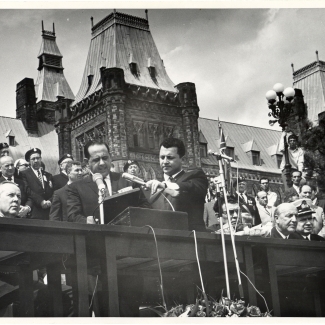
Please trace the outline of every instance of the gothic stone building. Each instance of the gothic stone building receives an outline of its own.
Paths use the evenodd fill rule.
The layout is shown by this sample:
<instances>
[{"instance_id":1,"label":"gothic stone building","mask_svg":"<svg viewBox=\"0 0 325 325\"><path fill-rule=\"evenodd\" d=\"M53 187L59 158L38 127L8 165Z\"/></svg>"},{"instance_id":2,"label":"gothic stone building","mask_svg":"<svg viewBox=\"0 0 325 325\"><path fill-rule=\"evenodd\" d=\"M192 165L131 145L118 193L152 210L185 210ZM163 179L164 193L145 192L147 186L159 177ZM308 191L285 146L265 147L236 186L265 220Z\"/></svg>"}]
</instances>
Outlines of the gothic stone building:
<instances>
[{"instance_id":1,"label":"gothic stone building","mask_svg":"<svg viewBox=\"0 0 325 325\"><path fill-rule=\"evenodd\" d=\"M133 158L139 161L143 178L148 179L156 178L161 179L162 175L158 161L159 144L165 137L174 136L185 141L187 152L185 163L186 168L202 167L208 176L218 175L218 164L215 157L207 155L207 149L218 150L218 121L199 118L199 110L194 83L186 82L174 85L168 76L150 31L148 19L136 17L114 11L91 28L91 40L82 80L78 93L74 96L63 73L62 55L56 43L55 30L47 31L42 28L42 43L38 58L39 62L38 75L35 86L32 79L26 78L17 84L17 116L23 123L30 136L37 137L40 132L38 122L56 128L57 136L53 141L52 148L58 146L58 157L66 153L71 153L79 160L83 160L83 147L88 140L99 139L108 142L116 170L121 172L126 161ZM256 189L259 177L263 175L270 177L273 188L280 189L281 181L278 162L282 155L278 151L278 141L280 132L223 122L223 128L226 135L227 151L236 156L240 164L240 175L246 177L250 182L250 192ZM233 177L237 174L234 164L231 172Z\"/></svg>"}]
</instances>

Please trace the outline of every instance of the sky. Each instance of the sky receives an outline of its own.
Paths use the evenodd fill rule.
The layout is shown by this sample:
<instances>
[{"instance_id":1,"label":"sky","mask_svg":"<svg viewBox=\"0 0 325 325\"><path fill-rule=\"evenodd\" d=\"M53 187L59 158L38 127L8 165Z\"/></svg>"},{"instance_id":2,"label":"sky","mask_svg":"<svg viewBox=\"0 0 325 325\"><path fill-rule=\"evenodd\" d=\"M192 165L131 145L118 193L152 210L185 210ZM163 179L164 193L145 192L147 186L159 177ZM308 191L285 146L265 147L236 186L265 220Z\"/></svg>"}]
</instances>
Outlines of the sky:
<instances>
[{"instance_id":1,"label":"sky","mask_svg":"<svg viewBox=\"0 0 325 325\"><path fill-rule=\"evenodd\" d=\"M268 109L265 94L277 81L282 83L287 87L293 84L291 62L296 70L316 60L315 50L319 50L319 58L325 61L324 23L325 9L264 9L149 9L149 19L150 29L169 76L175 84L183 82L195 82L201 117L231 122L275 129L279 128L269 126ZM84 70L91 37L91 26L90 17L94 17L94 24L109 14L115 7L104 9L72 9L68 10L58 9L45 10L35 9L0 9L0 60L1 72L0 76L1 116L15 117L16 101L16 84L26 77L37 79L38 55L41 43L41 23L43 19L45 30L51 30L54 21L58 46L63 56L64 74L74 94L78 92ZM130 10L115 8L119 11L145 18L144 9Z\"/></svg>"}]
</instances>

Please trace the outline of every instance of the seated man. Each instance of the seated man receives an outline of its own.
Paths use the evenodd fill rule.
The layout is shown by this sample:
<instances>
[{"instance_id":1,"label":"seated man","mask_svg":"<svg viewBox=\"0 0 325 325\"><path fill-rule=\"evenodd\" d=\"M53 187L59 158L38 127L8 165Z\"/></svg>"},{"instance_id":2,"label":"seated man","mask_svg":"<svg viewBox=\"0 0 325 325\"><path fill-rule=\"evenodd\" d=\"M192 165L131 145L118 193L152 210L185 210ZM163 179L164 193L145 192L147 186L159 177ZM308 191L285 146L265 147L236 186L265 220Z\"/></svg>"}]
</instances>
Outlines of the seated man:
<instances>
[{"instance_id":1,"label":"seated man","mask_svg":"<svg viewBox=\"0 0 325 325\"><path fill-rule=\"evenodd\" d=\"M26 183L22 180L14 176L15 171L13 158L9 156L2 156L0 159L0 168L2 175L0 178L0 183L7 181L13 182L17 184L21 192L21 204L18 217L25 218L29 216L31 212L32 206L32 200L30 196L30 190Z\"/></svg>"},{"instance_id":2,"label":"seated man","mask_svg":"<svg viewBox=\"0 0 325 325\"><path fill-rule=\"evenodd\" d=\"M319 235L315 234L312 233L313 227L313 214L315 213L304 200L303 200L299 206L297 207L298 211L297 222L296 232L300 237L301 239L315 241L325 241L325 239Z\"/></svg>"},{"instance_id":3,"label":"seated man","mask_svg":"<svg viewBox=\"0 0 325 325\"><path fill-rule=\"evenodd\" d=\"M53 196L52 203L50 211L49 220L54 221L68 221L67 214L67 189L69 185L78 180L83 178L83 172L80 161L74 161L70 160L65 165L65 172L68 178L68 183L61 188L55 191Z\"/></svg>"},{"instance_id":4,"label":"seated man","mask_svg":"<svg viewBox=\"0 0 325 325\"><path fill-rule=\"evenodd\" d=\"M166 138L160 145L159 159L160 165L164 174L164 181L151 180L146 183L146 187L151 188L151 195L157 194L155 193L164 194L159 206L152 206L156 209L181 211L188 213L189 230L206 231L205 225L203 219L203 215L205 199L208 187L208 180L202 169L197 169L185 172L183 169L183 165L185 153L185 146L182 140L174 138Z\"/></svg>"},{"instance_id":5,"label":"seated man","mask_svg":"<svg viewBox=\"0 0 325 325\"><path fill-rule=\"evenodd\" d=\"M297 224L297 217L298 211L296 207L291 203L281 203L276 209L274 214L275 220L275 225L272 229L269 237L273 238L284 239L299 239L299 236L295 233Z\"/></svg>"},{"instance_id":6,"label":"seated man","mask_svg":"<svg viewBox=\"0 0 325 325\"><path fill-rule=\"evenodd\" d=\"M269 222L273 222L274 220L274 215L275 207L273 206L269 206L268 203L268 197L266 192L264 191L259 191L257 194L257 200L256 204L258 209L260 218L261 218L262 224L263 225L267 224Z\"/></svg>"}]
</instances>

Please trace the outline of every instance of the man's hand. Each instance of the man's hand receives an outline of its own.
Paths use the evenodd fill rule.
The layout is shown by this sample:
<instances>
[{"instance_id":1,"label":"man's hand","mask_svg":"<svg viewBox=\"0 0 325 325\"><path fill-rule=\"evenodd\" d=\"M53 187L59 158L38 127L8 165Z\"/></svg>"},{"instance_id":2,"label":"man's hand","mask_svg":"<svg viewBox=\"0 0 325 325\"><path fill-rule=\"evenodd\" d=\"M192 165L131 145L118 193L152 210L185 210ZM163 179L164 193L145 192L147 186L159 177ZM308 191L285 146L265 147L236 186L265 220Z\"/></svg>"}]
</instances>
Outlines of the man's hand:
<instances>
[{"instance_id":1,"label":"man's hand","mask_svg":"<svg viewBox=\"0 0 325 325\"><path fill-rule=\"evenodd\" d=\"M46 200L43 200L41 203L41 207L44 209L46 209L50 207L51 207L51 202Z\"/></svg>"},{"instance_id":2,"label":"man's hand","mask_svg":"<svg viewBox=\"0 0 325 325\"><path fill-rule=\"evenodd\" d=\"M151 193L152 195L156 193L158 188L164 189L166 188L165 183L163 183L157 180L151 180L147 182L145 186L149 188L151 188Z\"/></svg>"},{"instance_id":3,"label":"man's hand","mask_svg":"<svg viewBox=\"0 0 325 325\"><path fill-rule=\"evenodd\" d=\"M18 215L21 218L26 218L28 213L30 212L30 207L26 206L20 206L20 209Z\"/></svg>"}]
</instances>

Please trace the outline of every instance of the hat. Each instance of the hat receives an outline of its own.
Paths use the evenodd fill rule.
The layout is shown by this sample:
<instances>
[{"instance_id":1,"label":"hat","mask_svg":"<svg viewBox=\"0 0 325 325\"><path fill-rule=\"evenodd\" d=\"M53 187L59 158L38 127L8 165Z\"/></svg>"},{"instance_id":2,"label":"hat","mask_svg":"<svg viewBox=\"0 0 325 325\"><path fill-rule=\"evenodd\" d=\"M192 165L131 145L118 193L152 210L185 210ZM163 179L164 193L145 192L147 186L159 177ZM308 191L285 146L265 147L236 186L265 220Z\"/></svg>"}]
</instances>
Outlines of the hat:
<instances>
[{"instance_id":1,"label":"hat","mask_svg":"<svg viewBox=\"0 0 325 325\"><path fill-rule=\"evenodd\" d=\"M127 171L130 166L134 164L138 166L140 169L139 163L135 160L128 160L126 164L125 164L123 169L125 173Z\"/></svg>"},{"instance_id":2,"label":"hat","mask_svg":"<svg viewBox=\"0 0 325 325\"><path fill-rule=\"evenodd\" d=\"M302 199L303 200L299 200L295 202L294 201L296 207L298 211L298 216L304 216L309 214L316 213L315 211L311 209L309 204L308 204L306 200Z\"/></svg>"},{"instance_id":3,"label":"hat","mask_svg":"<svg viewBox=\"0 0 325 325\"><path fill-rule=\"evenodd\" d=\"M238 183L245 182L246 182L246 179L243 177L238 177ZM233 182L233 187L236 187L237 185L237 180L236 178Z\"/></svg>"},{"instance_id":4,"label":"hat","mask_svg":"<svg viewBox=\"0 0 325 325\"><path fill-rule=\"evenodd\" d=\"M65 154L58 160L58 164L59 166L62 162L63 161L66 159L69 159L67 158L74 160L71 154Z\"/></svg>"},{"instance_id":5,"label":"hat","mask_svg":"<svg viewBox=\"0 0 325 325\"><path fill-rule=\"evenodd\" d=\"M37 148L33 148L29 150L25 153L25 160L28 161L30 160L30 156L33 154L37 153L41 155L41 150Z\"/></svg>"},{"instance_id":6,"label":"hat","mask_svg":"<svg viewBox=\"0 0 325 325\"><path fill-rule=\"evenodd\" d=\"M6 143L0 143L0 150L4 149L9 148L9 145Z\"/></svg>"}]
</instances>

